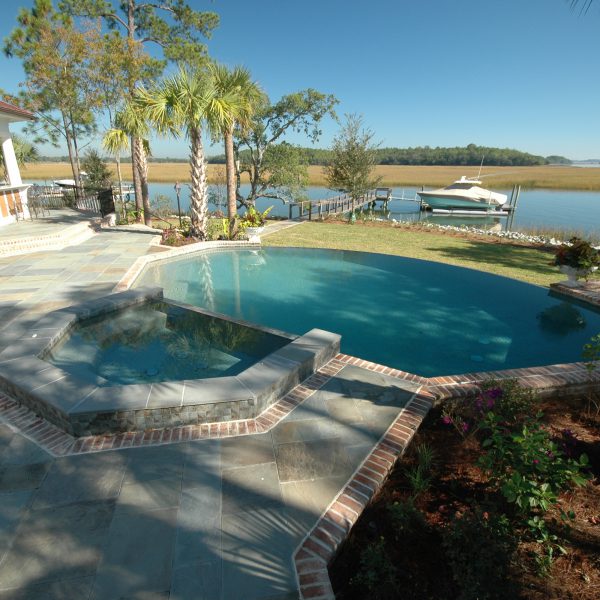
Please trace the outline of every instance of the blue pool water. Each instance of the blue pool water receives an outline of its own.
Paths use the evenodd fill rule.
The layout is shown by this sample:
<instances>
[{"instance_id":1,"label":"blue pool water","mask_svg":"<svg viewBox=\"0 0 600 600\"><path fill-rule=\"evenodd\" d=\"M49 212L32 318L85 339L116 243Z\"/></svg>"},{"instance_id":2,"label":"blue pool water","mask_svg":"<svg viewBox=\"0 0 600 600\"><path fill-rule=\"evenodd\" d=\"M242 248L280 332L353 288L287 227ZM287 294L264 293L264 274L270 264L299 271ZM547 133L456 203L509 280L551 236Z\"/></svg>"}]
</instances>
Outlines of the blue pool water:
<instances>
[{"instance_id":1,"label":"blue pool water","mask_svg":"<svg viewBox=\"0 0 600 600\"><path fill-rule=\"evenodd\" d=\"M162 285L166 297L295 334L302 334L315 327L342 334L342 352L403 370L427 376L543 365L580 360L582 345L600 330L600 314L549 294L547 289L473 270L406 258L366 253L315 249L266 248L255 250L221 251L149 266L135 285Z\"/></svg>"},{"instance_id":2,"label":"blue pool water","mask_svg":"<svg viewBox=\"0 0 600 600\"><path fill-rule=\"evenodd\" d=\"M161 302L153 302L133 306L79 322L45 357L47 361L85 381L100 385L149 383L218 377L236 375L289 342L287 338Z\"/></svg>"}]
</instances>

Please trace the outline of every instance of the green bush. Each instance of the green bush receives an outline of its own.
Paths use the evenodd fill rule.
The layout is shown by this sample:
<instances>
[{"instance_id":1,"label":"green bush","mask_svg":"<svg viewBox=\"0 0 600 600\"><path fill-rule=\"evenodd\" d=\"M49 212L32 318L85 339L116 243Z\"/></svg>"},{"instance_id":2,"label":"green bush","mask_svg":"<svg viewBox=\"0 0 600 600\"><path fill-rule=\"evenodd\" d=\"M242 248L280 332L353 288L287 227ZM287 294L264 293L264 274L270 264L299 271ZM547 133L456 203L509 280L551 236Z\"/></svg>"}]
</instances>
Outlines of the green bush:
<instances>
[{"instance_id":1,"label":"green bush","mask_svg":"<svg viewBox=\"0 0 600 600\"><path fill-rule=\"evenodd\" d=\"M505 516L486 512L477 507L453 518L444 535L443 545L454 579L460 590L459 600L497 600L515 597L509 577L510 564L516 548L516 540L512 534L509 520Z\"/></svg>"},{"instance_id":2,"label":"green bush","mask_svg":"<svg viewBox=\"0 0 600 600\"><path fill-rule=\"evenodd\" d=\"M352 578L351 583L353 587L357 587L366 592L365 598L372 600L396 600L399 596L400 590L397 578L397 570L387 553L385 540L383 537L366 547L361 553L360 566L356 575Z\"/></svg>"}]
</instances>

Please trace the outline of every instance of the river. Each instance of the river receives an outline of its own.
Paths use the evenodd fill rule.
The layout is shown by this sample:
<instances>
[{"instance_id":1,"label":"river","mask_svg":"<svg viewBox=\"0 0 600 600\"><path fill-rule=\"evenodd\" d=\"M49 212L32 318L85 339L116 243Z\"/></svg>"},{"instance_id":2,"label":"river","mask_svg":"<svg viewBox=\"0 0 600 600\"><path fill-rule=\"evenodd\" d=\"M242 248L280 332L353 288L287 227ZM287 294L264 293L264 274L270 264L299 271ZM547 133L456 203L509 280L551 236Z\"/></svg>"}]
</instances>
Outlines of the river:
<instances>
[{"instance_id":1,"label":"river","mask_svg":"<svg viewBox=\"0 0 600 600\"><path fill-rule=\"evenodd\" d=\"M529 189L522 190L511 228L515 230L561 232L563 237L573 233L600 238L600 192L564 190ZM377 212L375 217L399 221L430 221L441 224L454 225L467 225L484 228L507 229L508 218L490 216L480 217L435 215L419 211L419 204L415 201L417 188L412 187L402 188L396 186L393 190L393 198L406 198L406 200L395 199L389 202L387 214ZM158 196L164 196L176 212L177 204L173 183L149 183L150 199L154 202ZM257 208L262 211L273 205L271 215L285 217L289 216L289 206L278 200L262 198L257 201ZM324 187L312 186L306 189L306 198L313 200L324 199L338 194ZM210 210L220 209L226 213L225 195L224 186L209 186L213 197L216 193L223 199L220 207L210 202ZM180 193L181 209L185 213L189 208L190 187L183 183ZM249 188L247 184L241 187L242 194L247 193ZM510 199L510 190L495 190L508 194Z\"/></svg>"},{"instance_id":2,"label":"river","mask_svg":"<svg viewBox=\"0 0 600 600\"><path fill-rule=\"evenodd\" d=\"M558 230L598 236L600 232L600 192L592 192L565 190L532 189L522 190L514 217L512 229L537 230ZM506 228L507 217L475 217L445 216L422 213L418 210L418 203L410 200L391 200L388 206L389 214L380 216L390 219L409 221L429 220L442 224L482 226L488 227L493 226ZM171 198L172 205L176 208L176 197L173 183L150 183L150 195L152 200L161 195ZM264 210L273 204L272 216L288 216L290 207L277 200L261 198L257 202L257 209ZM310 187L305 191L308 198L314 200L335 196L337 193L322 187ZM417 188L393 188L393 196L415 199ZM183 185L180 194L182 211L189 209L189 186ZM247 192L248 186L242 186L242 193ZM218 208L211 203L211 210ZM221 210L226 211L226 206L220 206ZM510 195L510 191L505 190L501 191Z\"/></svg>"}]
</instances>

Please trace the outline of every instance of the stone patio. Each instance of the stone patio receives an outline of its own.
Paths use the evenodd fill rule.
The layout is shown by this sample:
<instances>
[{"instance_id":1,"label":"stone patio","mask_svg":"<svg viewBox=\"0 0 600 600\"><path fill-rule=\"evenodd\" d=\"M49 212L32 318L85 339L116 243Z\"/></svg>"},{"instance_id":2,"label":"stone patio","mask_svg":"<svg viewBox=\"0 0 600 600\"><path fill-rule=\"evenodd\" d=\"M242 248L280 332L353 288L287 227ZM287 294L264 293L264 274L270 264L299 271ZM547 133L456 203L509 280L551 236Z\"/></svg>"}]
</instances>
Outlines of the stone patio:
<instances>
[{"instance_id":1,"label":"stone patio","mask_svg":"<svg viewBox=\"0 0 600 600\"><path fill-rule=\"evenodd\" d=\"M334 599L326 569L355 521L383 483L432 404L450 396L466 397L476 392L478 382L492 375L498 378L517 377L541 391L570 393L592 383L581 364L427 379L340 354L256 419L75 439L0 393L0 600L132 599L289 600L293 598ZM23 343L22 335L41 314L110 292L138 258L154 252L149 234L102 229L86 241L58 252L49 251L0 259L0 349Z\"/></svg>"}]
</instances>

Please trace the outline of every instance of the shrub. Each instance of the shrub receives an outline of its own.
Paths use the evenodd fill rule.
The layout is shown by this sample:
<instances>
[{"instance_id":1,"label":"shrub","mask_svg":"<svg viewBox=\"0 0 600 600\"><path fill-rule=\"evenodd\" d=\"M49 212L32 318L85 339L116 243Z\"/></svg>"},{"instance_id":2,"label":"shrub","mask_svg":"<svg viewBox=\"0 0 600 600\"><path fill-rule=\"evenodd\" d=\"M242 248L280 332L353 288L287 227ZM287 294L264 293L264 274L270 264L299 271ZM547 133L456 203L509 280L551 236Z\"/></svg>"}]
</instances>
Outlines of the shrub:
<instances>
[{"instance_id":1,"label":"shrub","mask_svg":"<svg viewBox=\"0 0 600 600\"><path fill-rule=\"evenodd\" d=\"M357 573L351 580L352 585L368 592L364 597L373 600L396 600L399 596L399 585L397 579L397 570L386 552L386 547L385 540L382 536L378 541L371 544L364 549L361 554L360 567Z\"/></svg>"},{"instance_id":2,"label":"shrub","mask_svg":"<svg viewBox=\"0 0 600 600\"><path fill-rule=\"evenodd\" d=\"M387 507L394 527L394 532L397 537L415 534L427 528L427 522L422 512L416 508L412 499L401 502L395 502Z\"/></svg>"},{"instance_id":3,"label":"shrub","mask_svg":"<svg viewBox=\"0 0 600 600\"><path fill-rule=\"evenodd\" d=\"M589 242L578 237L574 237L569 240L568 244L564 244L558 247L555 253L554 265L560 266L562 265L585 271L589 270L593 267L597 267L600 263L600 254L598 250L592 246Z\"/></svg>"},{"instance_id":4,"label":"shrub","mask_svg":"<svg viewBox=\"0 0 600 600\"><path fill-rule=\"evenodd\" d=\"M523 387L515 380L508 380L501 382L489 380L481 385L480 392L475 399L452 399L445 404L442 415L442 420L445 424L453 426L463 438L476 433L486 426L485 416L492 411L499 419L507 424L516 424L531 412L535 399L533 391Z\"/></svg>"},{"instance_id":5,"label":"shrub","mask_svg":"<svg viewBox=\"0 0 600 600\"><path fill-rule=\"evenodd\" d=\"M484 511L478 507L461 514L457 515L449 525L444 535L443 546L451 568L454 580L460 589L459 600L490 600L514 597L509 577L509 566L516 547L516 540L512 534L509 520L503 515L498 515Z\"/></svg>"}]
</instances>

